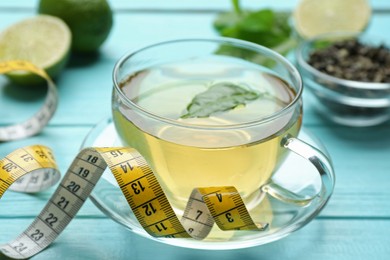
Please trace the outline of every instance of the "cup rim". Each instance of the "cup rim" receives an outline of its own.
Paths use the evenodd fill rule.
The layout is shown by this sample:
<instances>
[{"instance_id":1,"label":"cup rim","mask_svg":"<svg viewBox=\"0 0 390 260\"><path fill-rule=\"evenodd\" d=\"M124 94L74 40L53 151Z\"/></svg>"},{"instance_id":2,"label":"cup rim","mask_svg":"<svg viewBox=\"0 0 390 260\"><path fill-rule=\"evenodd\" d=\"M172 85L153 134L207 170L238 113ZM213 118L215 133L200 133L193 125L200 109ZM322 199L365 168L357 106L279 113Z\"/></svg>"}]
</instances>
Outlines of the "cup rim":
<instances>
[{"instance_id":1,"label":"cup rim","mask_svg":"<svg viewBox=\"0 0 390 260\"><path fill-rule=\"evenodd\" d=\"M339 78L325 73L315 68L308 63L304 56L305 49L310 48L308 49L312 50L311 45L318 41L335 38L336 37L341 38L339 37L361 38L365 38L369 39L374 37L365 33L357 32L334 32L330 33L322 34L318 36L305 40L299 44L295 51L298 66L305 70L316 77L321 78L333 83L340 85L346 86L353 89L360 90L386 90L390 89L390 83L367 82L351 80Z\"/></svg>"},{"instance_id":2,"label":"cup rim","mask_svg":"<svg viewBox=\"0 0 390 260\"><path fill-rule=\"evenodd\" d=\"M156 120L173 125L187 128L198 129L218 129L222 130L244 128L266 123L267 123L285 114L292 109L301 98L303 90L303 83L302 78L297 68L286 58L280 54L266 47L250 42L233 38L221 37L215 37L211 38L185 38L162 41L143 47L133 51L129 51L122 56L116 63L113 70L112 75L114 86L114 88L119 95L121 99L125 104L138 112ZM147 110L133 102L121 91L117 77L119 71L122 65L129 59L135 55L146 50L151 49L158 46L176 43L181 43L183 42L205 42L226 43L248 49L254 51L260 51L269 55L271 55L286 67L289 72L294 76L297 81L298 89L294 98L289 104L278 111L268 116L245 122L233 124L221 125L205 125L182 122L153 113Z\"/></svg>"}]
</instances>

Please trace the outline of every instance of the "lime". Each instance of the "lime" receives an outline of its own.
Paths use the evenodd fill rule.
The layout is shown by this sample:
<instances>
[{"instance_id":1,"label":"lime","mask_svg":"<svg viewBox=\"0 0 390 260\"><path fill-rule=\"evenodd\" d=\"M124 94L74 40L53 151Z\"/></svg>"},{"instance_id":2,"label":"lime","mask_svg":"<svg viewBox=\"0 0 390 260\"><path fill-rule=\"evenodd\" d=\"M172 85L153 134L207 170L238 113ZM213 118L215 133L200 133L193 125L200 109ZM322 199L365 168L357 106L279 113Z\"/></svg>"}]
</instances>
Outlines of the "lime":
<instances>
[{"instance_id":1,"label":"lime","mask_svg":"<svg viewBox=\"0 0 390 260\"><path fill-rule=\"evenodd\" d=\"M64 20L68 25L72 33L72 50L80 52L92 52L97 50L107 38L111 29L113 21L112 11L106 0L40 0L39 5L38 12L44 14L56 16Z\"/></svg>"},{"instance_id":2,"label":"lime","mask_svg":"<svg viewBox=\"0 0 390 260\"><path fill-rule=\"evenodd\" d=\"M361 32L367 25L371 15L371 9L368 0L301 0L293 13L295 26L297 31L302 37L307 38L313 37L321 34L339 31L352 32Z\"/></svg>"},{"instance_id":3,"label":"lime","mask_svg":"<svg viewBox=\"0 0 390 260\"><path fill-rule=\"evenodd\" d=\"M67 25L61 19L46 15L40 15L35 17L29 18L12 25L0 34L0 61L19 60L26 60L43 69L53 78L59 74L65 66L68 59L71 41L71 33ZM21 72L17 71L6 74L13 81L21 85L34 85L44 82L44 80L29 72Z\"/></svg>"}]
</instances>

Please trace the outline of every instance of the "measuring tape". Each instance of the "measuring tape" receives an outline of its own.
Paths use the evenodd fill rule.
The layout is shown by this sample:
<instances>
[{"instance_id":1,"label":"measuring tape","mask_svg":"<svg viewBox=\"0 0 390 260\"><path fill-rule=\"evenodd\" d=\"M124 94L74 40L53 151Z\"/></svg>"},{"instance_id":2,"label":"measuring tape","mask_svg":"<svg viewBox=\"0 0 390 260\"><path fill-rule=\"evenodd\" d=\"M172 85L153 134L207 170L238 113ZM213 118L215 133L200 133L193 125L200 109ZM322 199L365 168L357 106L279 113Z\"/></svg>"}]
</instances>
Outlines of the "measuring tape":
<instances>
[{"instance_id":1,"label":"measuring tape","mask_svg":"<svg viewBox=\"0 0 390 260\"><path fill-rule=\"evenodd\" d=\"M254 223L247 210L237 190L233 187L217 187L195 188L190 197L181 220L177 217L153 172L145 160L134 148L86 148L77 155L57 189L43 210L27 229L14 240L0 247L0 251L7 256L16 259L23 259L31 257L41 251L53 242L75 216L91 192L107 166L109 167L134 214L145 231L154 237L203 239L208 235L215 222L221 230L252 230L263 231L268 227L268 223ZM47 188L60 178L52 153L48 147L37 145L16 150L0 161L0 198L7 189L14 189L19 191L34 192Z\"/></svg>"},{"instance_id":2,"label":"measuring tape","mask_svg":"<svg viewBox=\"0 0 390 260\"><path fill-rule=\"evenodd\" d=\"M151 169L145 160L134 148L86 148L77 155L60 184L45 207L31 225L14 240L4 245L0 245L0 252L5 256L16 259L25 259L37 254L51 244L67 226L87 199L105 169L109 167L134 214L145 231L154 237L203 239L207 237L215 222L221 230L247 230L262 231L268 228L268 223L255 223L250 216L237 190L233 186L223 187L212 187L196 188L192 191L183 215L179 220ZM38 192L53 186L61 178L52 152L47 146L35 145L16 150L0 160L0 198L8 189L23 192ZM57 106L58 100L54 83L45 72L32 64L24 61L13 61L0 64L0 73L6 73L15 70L23 70L32 72L44 78L48 83L48 92L44 105L33 117L22 123L0 128L0 141L6 141L18 139L33 135L41 131L53 115Z\"/></svg>"},{"instance_id":3,"label":"measuring tape","mask_svg":"<svg viewBox=\"0 0 390 260\"><path fill-rule=\"evenodd\" d=\"M23 122L12 125L5 127L0 127L0 142L21 139L30 136L34 135L41 131L43 128L53 116L58 104L58 97L55 85L45 71L41 69L29 62L25 61L10 61L6 62L0 62L0 74L8 73L12 71L28 71L37 75L41 77L47 81L48 85L48 91L43 105L40 109L35 115Z\"/></svg>"}]
</instances>

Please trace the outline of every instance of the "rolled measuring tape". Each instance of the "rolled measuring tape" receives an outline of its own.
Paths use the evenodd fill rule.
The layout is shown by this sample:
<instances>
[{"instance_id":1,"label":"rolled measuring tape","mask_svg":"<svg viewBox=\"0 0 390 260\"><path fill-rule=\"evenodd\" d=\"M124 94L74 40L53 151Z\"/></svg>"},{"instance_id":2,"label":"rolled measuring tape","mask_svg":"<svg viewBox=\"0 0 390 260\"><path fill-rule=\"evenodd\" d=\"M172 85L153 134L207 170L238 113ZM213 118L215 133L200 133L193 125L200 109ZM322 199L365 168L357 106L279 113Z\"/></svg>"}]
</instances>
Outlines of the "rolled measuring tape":
<instances>
[{"instance_id":1,"label":"rolled measuring tape","mask_svg":"<svg viewBox=\"0 0 390 260\"><path fill-rule=\"evenodd\" d=\"M0 245L0 254L15 259L26 259L40 252L52 243L66 227L75 216L86 200L108 165L135 216L147 233L154 237L206 239L215 222L221 230L245 230L262 231L268 228L268 223L255 223L252 219L237 190L233 187L213 187L195 188L190 196L182 218L179 220L151 169L144 158L133 148L117 148L86 148L79 153L70 166L58 187L47 204L30 226L15 239L4 245ZM16 150L0 160L0 199L7 189L22 192L39 192L56 184L60 178L60 173L57 168L52 151L47 147L39 145L34 145ZM40 131L53 115L58 102L54 84L44 71L27 62L17 61L8 63L0 63L0 73L4 73L14 70L26 70L39 75L47 80L49 88L47 97L43 106L32 118L23 123L10 126L0 129L0 141L6 141L23 138L35 134Z\"/></svg>"},{"instance_id":2,"label":"rolled measuring tape","mask_svg":"<svg viewBox=\"0 0 390 260\"><path fill-rule=\"evenodd\" d=\"M0 127L0 142L15 140L24 138L30 136L34 135L40 132L53 116L57 107L58 103L58 97L57 93L56 88L53 82L44 70L39 68L31 63L26 61L8 61L6 62L0 62L0 74L8 73L12 71L28 71L37 75L41 77L47 81L48 85L48 89L46 97L43 105L35 115L23 122L8 126L4 127Z\"/></svg>"}]
</instances>

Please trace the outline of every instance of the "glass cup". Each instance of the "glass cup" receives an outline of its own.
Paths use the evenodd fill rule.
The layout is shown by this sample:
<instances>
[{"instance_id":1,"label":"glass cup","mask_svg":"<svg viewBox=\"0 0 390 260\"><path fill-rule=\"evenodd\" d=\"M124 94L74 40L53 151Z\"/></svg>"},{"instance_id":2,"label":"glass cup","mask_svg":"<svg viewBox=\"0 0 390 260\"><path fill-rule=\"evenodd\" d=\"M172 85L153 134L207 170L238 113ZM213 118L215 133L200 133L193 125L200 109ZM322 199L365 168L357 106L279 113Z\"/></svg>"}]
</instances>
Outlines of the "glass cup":
<instances>
[{"instance_id":1,"label":"glass cup","mask_svg":"<svg viewBox=\"0 0 390 260\"><path fill-rule=\"evenodd\" d=\"M152 45L126 55L116 63L113 75L114 87L112 97L112 110L115 127L123 145L135 148L143 155L152 168L175 211L182 213L192 190L197 187L230 186L236 187L248 208L253 208L260 203L265 192L283 202L299 205L306 205L320 193L329 197L333 188L333 177L330 173L331 164L328 158L318 150L296 138L301 128L302 116L302 81L298 72L290 62L276 52L258 45L234 39L219 38L217 39L188 39L169 41ZM273 181L272 176L284 161L289 151L300 155L313 165L320 174L322 187L319 192L311 192L307 190L297 193L284 188ZM299 178L299 169L291 169L291 178ZM253 91L258 97L250 101L250 95ZM199 114L197 105L206 114Z\"/></svg>"}]
</instances>

